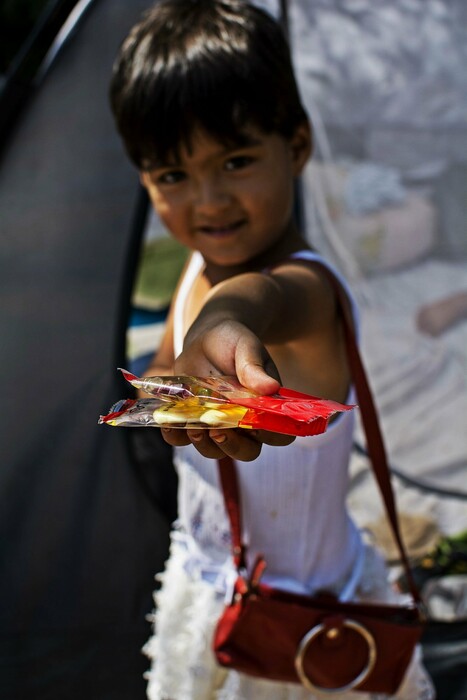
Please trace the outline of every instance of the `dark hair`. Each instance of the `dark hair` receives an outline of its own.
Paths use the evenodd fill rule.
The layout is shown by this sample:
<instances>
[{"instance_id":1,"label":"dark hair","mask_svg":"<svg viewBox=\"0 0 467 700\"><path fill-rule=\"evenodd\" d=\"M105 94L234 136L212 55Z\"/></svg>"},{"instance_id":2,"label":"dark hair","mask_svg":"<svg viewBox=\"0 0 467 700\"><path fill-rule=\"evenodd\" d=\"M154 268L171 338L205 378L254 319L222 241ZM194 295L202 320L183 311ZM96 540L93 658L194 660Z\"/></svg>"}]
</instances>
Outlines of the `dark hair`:
<instances>
[{"instance_id":1,"label":"dark hair","mask_svg":"<svg viewBox=\"0 0 467 700\"><path fill-rule=\"evenodd\" d=\"M264 11L241 0L163 0L146 12L124 41L115 61L110 89L111 104L118 128L130 157L139 169L148 169L158 162L166 162L169 155L178 154L181 145L189 147L194 128L201 127L213 137L225 144L240 144L247 126L254 126L266 133L276 132L290 139L298 125L307 119L298 91L287 42L279 24Z\"/></svg>"}]
</instances>

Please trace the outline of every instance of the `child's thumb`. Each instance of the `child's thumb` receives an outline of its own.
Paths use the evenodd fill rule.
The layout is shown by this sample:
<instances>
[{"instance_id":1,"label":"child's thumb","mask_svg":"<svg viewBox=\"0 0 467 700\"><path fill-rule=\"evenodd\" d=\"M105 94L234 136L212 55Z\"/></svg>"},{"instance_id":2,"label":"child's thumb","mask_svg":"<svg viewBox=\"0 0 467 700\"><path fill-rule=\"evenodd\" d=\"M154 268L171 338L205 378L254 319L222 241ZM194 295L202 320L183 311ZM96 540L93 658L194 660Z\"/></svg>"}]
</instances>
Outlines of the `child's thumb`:
<instances>
[{"instance_id":1,"label":"child's thumb","mask_svg":"<svg viewBox=\"0 0 467 700\"><path fill-rule=\"evenodd\" d=\"M278 391L281 384L280 375L274 362L266 349L257 338L249 338L248 341L240 342L236 348L235 359L235 365L237 378L243 386L262 395L267 395Z\"/></svg>"}]
</instances>

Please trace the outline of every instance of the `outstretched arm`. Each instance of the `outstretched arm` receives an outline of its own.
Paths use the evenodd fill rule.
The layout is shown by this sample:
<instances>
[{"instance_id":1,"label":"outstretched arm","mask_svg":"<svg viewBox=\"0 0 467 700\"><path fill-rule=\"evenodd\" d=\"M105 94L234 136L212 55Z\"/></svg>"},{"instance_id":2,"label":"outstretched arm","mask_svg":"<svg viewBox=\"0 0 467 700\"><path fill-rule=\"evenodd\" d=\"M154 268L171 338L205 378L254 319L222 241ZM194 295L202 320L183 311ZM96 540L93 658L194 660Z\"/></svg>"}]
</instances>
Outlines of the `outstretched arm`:
<instances>
[{"instance_id":1,"label":"outstretched arm","mask_svg":"<svg viewBox=\"0 0 467 700\"><path fill-rule=\"evenodd\" d=\"M258 273L238 275L218 285L212 289L196 319L186 334L183 351L176 364L186 367L193 365L202 369L203 374L218 373L237 376L241 384L259 393L269 394L277 390L280 382L279 373L264 345L272 338L277 317L282 315L285 299L284 291L272 276Z\"/></svg>"},{"instance_id":2,"label":"outstretched arm","mask_svg":"<svg viewBox=\"0 0 467 700\"><path fill-rule=\"evenodd\" d=\"M304 327L310 328L313 323L310 311L314 288L322 290L322 283L310 270L294 265L291 269L272 275L249 273L232 278L214 287L186 336L183 351L174 364L174 373L203 376L214 375L235 375L245 387L262 394L277 392L281 382L280 373L265 345L279 346L287 342L299 339ZM164 438L172 445L183 445L192 442L203 455L210 458L219 458L226 455L245 461L255 459L260 453L262 444L285 445L292 441L292 437L260 431L215 429L187 431L163 429ZM320 306L326 312L326 302ZM318 313L315 322L319 324Z\"/></svg>"}]
</instances>

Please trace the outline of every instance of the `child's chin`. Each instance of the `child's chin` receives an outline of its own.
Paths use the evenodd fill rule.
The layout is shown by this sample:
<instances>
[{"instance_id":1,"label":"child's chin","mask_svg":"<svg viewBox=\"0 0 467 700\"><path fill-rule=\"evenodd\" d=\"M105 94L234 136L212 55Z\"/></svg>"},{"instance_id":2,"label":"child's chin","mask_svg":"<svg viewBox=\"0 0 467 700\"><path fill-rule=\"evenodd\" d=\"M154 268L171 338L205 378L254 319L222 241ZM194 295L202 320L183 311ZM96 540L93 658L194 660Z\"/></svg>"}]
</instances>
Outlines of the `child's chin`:
<instances>
[{"instance_id":1,"label":"child's chin","mask_svg":"<svg viewBox=\"0 0 467 700\"><path fill-rule=\"evenodd\" d=\"M226 268L231 267L237 267L245 265L251 260L253 256L247 255L215 255L203 254L204 259L209 263L218 267Z\"/></svg>"},{"instance_id":2,"label":"child's chin","mask_svg":"<svg viewBox=\"0 0 467 700\"><path fill-rule=\"evenodd\" d=\"M221 254L222 253L214 254L207 253L206 255L203 254L204 259L214 265L225 268L230 267L240 267L244 266L248 267L255 266L257 263L261 268L261 262L265 256L267 256L269 248L267 247L260 247L256 250L248 251L239 251Z\"/></svg>"}]
</instances>

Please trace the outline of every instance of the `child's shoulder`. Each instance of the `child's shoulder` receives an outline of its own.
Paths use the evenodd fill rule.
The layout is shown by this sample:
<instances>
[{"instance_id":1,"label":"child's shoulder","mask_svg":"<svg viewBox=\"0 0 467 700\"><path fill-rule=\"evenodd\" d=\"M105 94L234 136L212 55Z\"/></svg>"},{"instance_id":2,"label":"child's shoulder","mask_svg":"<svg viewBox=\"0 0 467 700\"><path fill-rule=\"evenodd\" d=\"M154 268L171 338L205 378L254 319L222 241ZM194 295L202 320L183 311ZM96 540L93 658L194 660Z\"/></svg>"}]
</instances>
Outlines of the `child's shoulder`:
<instances>
[{"instance_id":1,"label":"child's shoulder","mask_svg":"<svg viewBox=\"0 0 467 700\"><path fill-rule=\"evenodd\" d=\"M331 301L335 298L335 294L331 278L343 281L338 271L320 254L308 248L304 248L293 253L279 261L267 271L271 274L284 278L288 278L302 289L304 304L307 298L314 304L316 300L316 294L320 296L322 303L326 297Z\"/></svg>"}]
</instances>

